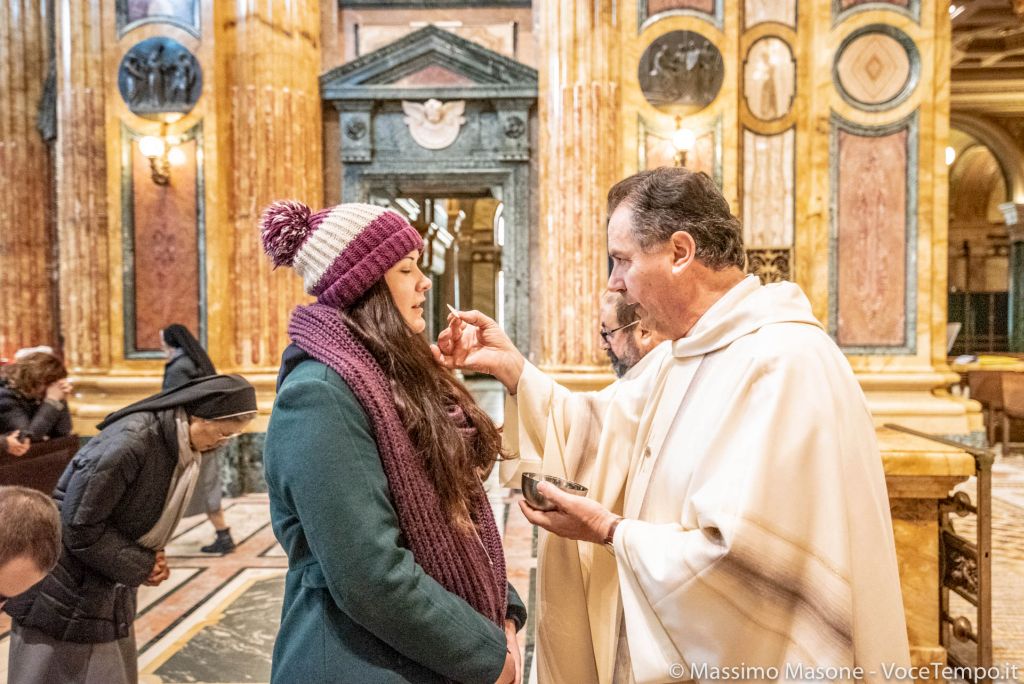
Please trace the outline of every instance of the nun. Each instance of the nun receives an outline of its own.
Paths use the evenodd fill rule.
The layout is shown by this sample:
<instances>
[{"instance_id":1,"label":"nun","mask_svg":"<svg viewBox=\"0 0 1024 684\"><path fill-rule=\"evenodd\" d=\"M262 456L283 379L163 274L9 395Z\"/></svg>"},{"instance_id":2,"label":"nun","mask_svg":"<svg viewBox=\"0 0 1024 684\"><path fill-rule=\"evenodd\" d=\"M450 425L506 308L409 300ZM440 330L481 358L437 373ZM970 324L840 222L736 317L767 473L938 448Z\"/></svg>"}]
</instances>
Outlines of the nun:
<instances>
[{"instance_id":1,"label":"nun","mask_svg":"<svg viewBox=\"0 0 1024 684\"><path fill-rule=\"evenodd\" d=\"M143 584L155 587L170 576L164 549L179 522L198 482L202 454L220 447L238 434L255 417L257 408L255 388L239 375L217 375L198 379L140 401L111 414L98 427L102 431L78 452L59 479L54 495L61 514L63 540L60 561L38 585L8 602L4 609L13 617L8 670L8 684L51 682L90 684L135 684L138 680L134 623L137 588Z\"/></svg>"},{"instance_id":2,"label":"nun","mask_svg":"<svg viewBox=\"0 0 1024 684\"><path fill-rule=\"evenodd\" d=\"M219 450L204 455L201 463L199 476L195 491L184 513L184 517L205 514L214 528L216 536L213 542L201 547L201 552L221 555L233 552L236 546L227 523L222 505L222 493L223 487L220 475L220 465ZM168 358L165 368L162 389L168 390L198 378L218 374L210 358L199 342L184 325L174 323L159 331L162 347Z\"/></svg>"}]
</instances>

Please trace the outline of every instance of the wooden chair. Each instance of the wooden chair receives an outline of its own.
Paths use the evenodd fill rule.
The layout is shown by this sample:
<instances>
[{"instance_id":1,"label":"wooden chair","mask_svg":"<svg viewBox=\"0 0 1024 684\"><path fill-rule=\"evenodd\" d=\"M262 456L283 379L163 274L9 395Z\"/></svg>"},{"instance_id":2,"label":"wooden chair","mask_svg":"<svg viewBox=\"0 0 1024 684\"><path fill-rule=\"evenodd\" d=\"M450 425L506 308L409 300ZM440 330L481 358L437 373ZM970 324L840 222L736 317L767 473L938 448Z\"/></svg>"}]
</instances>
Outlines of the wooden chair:
<instances>
[{"instance_id":1,"label":"wooden chair","mask_svg":"<svg viewBox=\"0 0 1024 684\"><path fill-rule=\"evenodd\" d=\"M967 375L970 392L970 397L982 403L985 409L985 420L987 441L990 446L995 443L995 431L1003 412L1002 371L984 370L986 371L969 371Z\"/></svg>"},{"instance_id":2,"label":"wooden chair","mask_svg":"<svg viewBox=\"0 0 1024 684\"><path fill-rule=\"evenodd\" d=\"M1001 380L1002 400L1002 430L1003 456L1007 455L1011 444L1010 437L1010 420L1024 420L1024 373L1016 372L1004 372Z\"/></svg>"},{"instance_id":3,"label":"wooden chair","mask_svg":"<svg viewBox=\"0 0 1024 684\"><path fill-rule=\"evenodd\" d=\"M51 495L61 474L79 449L80 439L73 434L68 436L34 443L26 454L17 458L9 454L0 454L0 485L18 485L39 490L46 494Z\"/></svg>"}]
</instances>

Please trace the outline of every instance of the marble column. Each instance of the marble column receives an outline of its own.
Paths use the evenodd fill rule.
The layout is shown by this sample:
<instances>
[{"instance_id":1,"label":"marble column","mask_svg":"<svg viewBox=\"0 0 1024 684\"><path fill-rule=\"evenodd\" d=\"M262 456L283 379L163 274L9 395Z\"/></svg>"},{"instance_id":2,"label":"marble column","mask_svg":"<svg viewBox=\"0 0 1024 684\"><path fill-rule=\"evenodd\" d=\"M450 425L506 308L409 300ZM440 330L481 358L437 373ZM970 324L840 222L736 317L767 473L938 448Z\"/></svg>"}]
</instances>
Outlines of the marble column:
<instances>
[{"instance_id":1,"label":"marble column","mask_svg":"<svg viewBox=\"0 0 1024 684\"><path fill-rule=\"evenodd\" d=\"M0 311L0 356L10 356L18 347L56 343L54 294L53 213L52 193L53 173L48 146L35 125L49 65L50 43L46 0L10 0L0 3L0 54L4 55L4 66L0 71L0 188L0 289L5 295Z\"/></svg>"},{"instance_id":2,"label":"marble column","mask_svg":"<svg viewBox=\"0 0 1024 684\"><path fill-rule=\"evenodd\" d=\"M1009 278L1008 289L1009 297L1008 350L1015 352L1024 352L1024 204L1007 203L999 205L1006 220L1010 241L1009 265L1008 272Z\"/></svg>"},{"instance_id":3,"label":"marble column","mask_svg":"<svg viewBox=\"0 0 1024 684\"><path fill-rule=\"evenodd\" d=\"M576 385L605 365L597 334L599 297L607 278L605 194L620 177L619 142L613 132L619 130L620 102L616 3L612 0L566 0L537 3L540 62L540 205L539 246L543 299L543 317L541 323L541 363L552 372L573 372Z\"/></svg>"},{"instance_id":4,"label":"marble column","mask_svg":"<svg viewBox=\"0 0 1024 684\"><path fill-rule=\"evenodd\" d=\"M320 0L258 0L245 3L216 3L217 51L223 58L225 91L218 105L220 155L230 173L222 178L227 193L225 227L234 241L231 264L211 286L211 291L223 296L225 315L234 321L217 340L210 340L220 358L229 359L237 371L275 370L287 341L288 312L304 298L301 282L289 268L273 272L258 240L258 220L262 209L275 199L296 198L319 210L323 195L321 152L321 115L318 82L321 64Z\"/></svg>"},{"instance_id":5,"label":"marble column","mask_svg":"<svg viewBox=\"0 0 1024 684\"><path fill-rule=\"evenodd\" d=\"M105 77L103 58L103 19L105 3L81 2L77 0L56 0L56 20L57 128L59 132L56 144L57 224L59 246L60 316L65 362L72 373L103 373L110 367L110 301L109 282L107 168L104 99Z\"/></svg>"}]
</instances>

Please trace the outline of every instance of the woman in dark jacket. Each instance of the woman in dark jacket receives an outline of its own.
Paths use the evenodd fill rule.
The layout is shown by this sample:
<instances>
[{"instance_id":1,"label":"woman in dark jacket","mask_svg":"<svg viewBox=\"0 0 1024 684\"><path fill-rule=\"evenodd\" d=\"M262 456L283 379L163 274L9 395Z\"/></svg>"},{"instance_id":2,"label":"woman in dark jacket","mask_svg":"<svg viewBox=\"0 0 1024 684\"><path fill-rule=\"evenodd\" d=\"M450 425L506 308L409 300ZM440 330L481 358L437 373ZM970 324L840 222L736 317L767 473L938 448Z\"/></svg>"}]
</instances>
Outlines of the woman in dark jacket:
<instances>
[{"instance_id":1,"label":"woman in dark jacket","mask_svg":"<svg viewBox=\"0 0 1024 684\"><path fill-rule=\"evenodd\" d=\"M137 682L136 649L133 627L138 585L157 585L170 576L163 550L180 518L198 478L200 453L217 448L234 436L255 416L256 404L254 387L238 375L223 375L203 378L143 400L108 416L100 426L101 432L79 451L61 476L54 494L61 513L63 550L58 565L42 582L4 606L13 619L8 672L8 684L51 682L90 684L121 684Z\"/></svg>"},{"instance_id":2,"label":"woman in dark jacket","mask_svg":"<svg viewBox=\"0 0 1024 684\"><path fill-rule=\"evenodd\" d=\"M521 666L516 634L525 619L525 609L507 581L499 534L480 477L501 452L498 430L461 385L435 361L424 337L423 305L430 283L417 266L423 244L417 232L396 212L371 205L345 204L313 214L297 202L277 202L263 214L263 243L275 264L293 266L318 302L295 309L288 329L294 345L286 352L265 445L264 460L274 530L289 559L281 627L273 653L272 681L278 684L344 682L502 684L521 681Z\"/></svg>"},{"instance_id":3,"label":"woman in dark jacket","mask_svg":"<svg viewBox=\"0 0 1024 684\"><path fill-rule=\"evenodd\" d=\"M216 532L216 540L200 549L204 553L226 554L234 550L235 546L222 506L222 483L220 475L220 464L219 451L205 455L202 461L199 482L184 515L188 517L205 513ZM162 346L169 359L165 365L162 389L167 390L179 386L197 378L217 374L213 363L199 342L184 325L172 324L160 331Z\"/></svg>"},{"instance_id":4,"label":"woman in dark jacket","mask_svg":"<svg viewBox=\"0 0 1024 684\"><path fill-rule=\"evenodd\" d=\"M72 389L66 368L56 356L43 352L34 352L0 368L0 434L16 433L21 437L36 441L66 436L71 433L72 425L67 401Z\"/></svg>"}]
</instances>

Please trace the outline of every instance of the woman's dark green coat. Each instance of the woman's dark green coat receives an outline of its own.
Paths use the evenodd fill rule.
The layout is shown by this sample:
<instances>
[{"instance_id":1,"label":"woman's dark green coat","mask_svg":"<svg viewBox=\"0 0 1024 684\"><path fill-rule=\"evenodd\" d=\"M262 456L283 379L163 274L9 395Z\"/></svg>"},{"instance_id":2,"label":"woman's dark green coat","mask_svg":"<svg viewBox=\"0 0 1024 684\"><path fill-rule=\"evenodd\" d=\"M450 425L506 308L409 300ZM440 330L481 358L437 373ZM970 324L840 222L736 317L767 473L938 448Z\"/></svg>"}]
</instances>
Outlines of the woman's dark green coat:
<instances>
[{"instance_id":1,"label":"woman's dark green coat","mask_svg":"<svg viewBox=\"0 0 1024 684\"><path fill-rule=\"evenodd\" d=\"M289 559L281 626L273 654L272 681L278 684L441 682L449 680L470 684L493 684L503 668L507 646L503 631L426 574L416 562L403 537L368 418L351 390L336 372L315 360L303 360L289 373L286 365L268 429L264 456L274 530ZM509 586L509 616L521 627L526 609Z\"/></svg>"}]
</instances>

